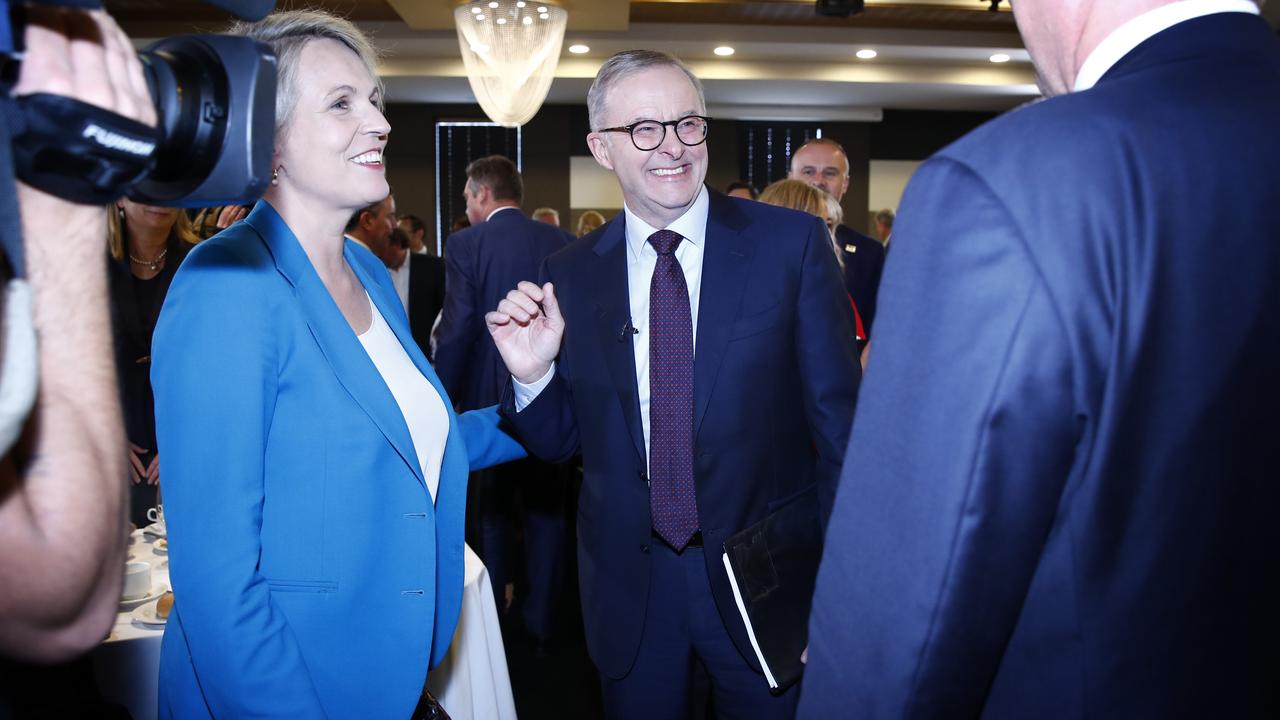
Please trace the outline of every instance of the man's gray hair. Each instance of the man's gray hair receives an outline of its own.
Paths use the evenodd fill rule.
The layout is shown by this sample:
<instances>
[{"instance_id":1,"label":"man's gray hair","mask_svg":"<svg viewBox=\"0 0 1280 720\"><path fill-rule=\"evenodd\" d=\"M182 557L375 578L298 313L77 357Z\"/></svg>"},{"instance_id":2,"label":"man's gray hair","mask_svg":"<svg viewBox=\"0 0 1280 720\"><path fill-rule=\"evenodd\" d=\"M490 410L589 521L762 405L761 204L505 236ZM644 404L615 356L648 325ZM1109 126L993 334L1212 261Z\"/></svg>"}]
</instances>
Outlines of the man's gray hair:
<instances>
[{"instance_id":1,"label":"man's gray hair","mask_svg":"<svg viewBox=\"0 0 1280 720\"><path fill-rule=\"evenodd\" d=\"M706 106L704 93L701 82L683 62L674 56L664 52L649 50L629 50L615 54L604 63L598 72L587 94L590 127L594 132L604 128L605 106L609 90L621 78L636 72L657 67L674 67L683 72L691 82L698 96L699 110L705 113Z\"/></svg>"},{"instance_id":2,"label":"man's gray hair","mask_svg":"<svg viewBox=\"0 0 1280 720\"><path fill-rule=\"evenodd\" d=\"M374 79L378 92L378 106L382 108L383 83L377 72L379 53L365 35L350 21L320 10L298 10L272 13L257 23L238 22L229 27L228 34L250 37L269 46L277 56L278 75L275 131L278 138L287 125L298 101L298 88L299 60L302 49L312 40L328 38L338 41L354 52Z\"/></svg>"}]
</instances>

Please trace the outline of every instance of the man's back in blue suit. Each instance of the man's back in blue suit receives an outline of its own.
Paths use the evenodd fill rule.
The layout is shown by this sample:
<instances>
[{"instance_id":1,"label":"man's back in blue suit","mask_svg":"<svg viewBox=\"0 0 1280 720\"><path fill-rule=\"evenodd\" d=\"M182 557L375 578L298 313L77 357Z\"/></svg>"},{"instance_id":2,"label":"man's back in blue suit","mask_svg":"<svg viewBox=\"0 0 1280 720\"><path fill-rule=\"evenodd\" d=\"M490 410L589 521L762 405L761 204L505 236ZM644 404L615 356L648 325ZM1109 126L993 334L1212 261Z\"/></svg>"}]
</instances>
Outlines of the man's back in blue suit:
<instances>
[{"instance_id":1,"label":"man's back in blue suit","mask_svg":"<svg viewBox=\"0 0 1280 720\"><path fill-rule=\"evenodd\" d=\"M447 241L445 305L437 332L436 370L454 402L464 411L497 403L510 377L485 329L483 317L520 281L536 280L542 263L547 256L563 248L575 238L563 230L525 217L517 206L497 212L489 219L452 234Z\"/></svg>"},{"instance_id":2,"label":"man's back in blue suit","mask_svg":"<svg viewBox=\"0 0 1280 720\"><path fill-rule=\"evenodd\" d=\"M841 489L831 521L811 621L809 663L801 705L802 717L984 717L1003 718L1276 717L1276 689L1267 657L1275 648L1276 508L1280 428L1280 197L1273 180L1280 149L1280 44L1263 21L1239 11L1181 19L1207 6L1178 1L1130 26L1151 36L1132 49L1121 47L1096 87L1019 109L981 128L921 166L906 192L884 281L875 343ZM1053 83L1059 66L1044 62L1046 26L1070 31L1086 7L1020 0L1014 10L1041 69Z\"/></svg>"}]
</instances>

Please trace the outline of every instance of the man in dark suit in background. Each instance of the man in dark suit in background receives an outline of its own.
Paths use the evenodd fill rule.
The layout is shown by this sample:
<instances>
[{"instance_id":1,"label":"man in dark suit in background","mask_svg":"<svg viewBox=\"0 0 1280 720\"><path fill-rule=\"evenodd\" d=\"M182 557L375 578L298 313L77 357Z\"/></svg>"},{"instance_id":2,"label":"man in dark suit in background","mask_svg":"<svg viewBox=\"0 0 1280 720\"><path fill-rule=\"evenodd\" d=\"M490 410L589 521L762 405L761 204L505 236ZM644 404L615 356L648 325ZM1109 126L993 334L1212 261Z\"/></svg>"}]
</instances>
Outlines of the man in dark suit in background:
<instances>
[{"instance_id":1,"label":"man in dark suit in background","mask_svg":"<svg viewBox=\"0 0 1280 720\"><path fill-rule=\"evenodd\" d=\"M897 249L884 281L871 375L860 401L848 462L830 525L812 613L803 718L1251 718L1280 716L1274 670L1280 461L1280 198L1274 179L1280 151L1280 43L1250 2L1238 0L1017 0L1012 9L1049 99L1014 111L983 126L921 165L906 190L895 233ZM1207 240L1202 220L1212 214L1222 221Z\"/></svg>"},{"instance_id":2,"label":"man in dark suit in background","mask_svg":"<svg viewBox=\"0 0 1280 720\"><path fill-rule=\"evenodd\" d=\"M464 195L470 227L450 235L446 266L445 305L436 335L435 365L443 384L460 411L481 408L497 403L510 377L485 329L483 316L517 283L536 279L542 262L552 253L564 248L574 237L556 227L529 219L519 210L523 195L523 181L513 161L497 155L474 160L468 167ZM468 540L489 569L499 607L505 607L504 589L508 583L514 584L517 565L511 556L517 523L523 522L526 591L522 613L525 629L536 644L543 645L551 638L553 616L562 580L567 538L566 500L569 470L531 458L473 474L468 501Z\"/></svg>"},{"instance_id":3,"label":"man in dark suit in background","mask_svg":"<svg viewBox=\"0 0 1280 720\"><path fill-rule=\"evenodd\" d=\"M771 695L739 615L720 555L724 539L765 516L782 501L811 491L828 510L850 426L860 373L854 344L853 317L823 223L810 215L718 194L705 187L708 124L700 83L681 62L661 52L627 51L606 60L587 95L592 132L586 138L596 161L616 174L626 203L623 213L546 261L543 287L523 282L486 318L516 385L504 396L503 410L534 454L560 460L581 450L585 474L578 511L580 585L588 650L601 673L605 711L610 718L681 719L690 714L695 662L708 672L719 718L791 718L798 692Z\"/></svg>"},{"instance_id":4,"label":"man in dark suit in background","mask_svg":"<svg viewBox=\"0 0 1280 720\"><path fill-rule=\"evenodd\" d=\"M412 238L399 226L392 234L392 241L403 245L408 274L406 310L409 318L411 331L415 341L430 360L434 357L430 340L432 330L444 304L446 279L445 264L443 259L434 255L412 251Z\"/></svg>"},{"instance_id":5,"label":"man in dark suit in background","mask_svg":"<svg viewBox=\"0 0 1280 720\"><path fill-rule=\"evenodd\" d=\"M843 257L845 287L860 313L868 339L871 335L876 313L876 303L885 257L884 247L872 238L841 224L836 228L836 243ZM832 194L839 202L849 187L849 160L842 146L828 137L806 141L792 156L790 177Z\"/></svg>"}]
</instances>

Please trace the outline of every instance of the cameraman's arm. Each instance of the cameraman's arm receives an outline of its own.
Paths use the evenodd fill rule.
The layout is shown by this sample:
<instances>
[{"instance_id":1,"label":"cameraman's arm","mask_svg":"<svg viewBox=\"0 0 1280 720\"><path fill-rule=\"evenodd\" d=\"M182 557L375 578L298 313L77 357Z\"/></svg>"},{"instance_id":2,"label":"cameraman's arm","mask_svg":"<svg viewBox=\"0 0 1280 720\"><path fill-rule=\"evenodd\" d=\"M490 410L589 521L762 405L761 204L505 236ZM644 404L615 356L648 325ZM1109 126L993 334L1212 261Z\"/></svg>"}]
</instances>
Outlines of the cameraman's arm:
<instances>
[{"instance_id":1,"label":"cameraman's arm","mask_svg":"<svg viewBox=\"0 0 1280 720\"><path fill-rule=\"evenodd\" d=\"M125 559L124 502L124 444L112 348L104 254L106 225L104 208L76 205L24 186L18 186L27 272L32 294L32 320L37 334L39 383L36 406L26 428L23 442L0 463L0 653L29 659L54 660L69 657L92 647L106 635L115 617ZM32 7L26 34L26 52L15 94L50 92L70 96L154 125L155 117L136 56L119 28L103 13L76 13Z\"/></svg>"}]
</instances>

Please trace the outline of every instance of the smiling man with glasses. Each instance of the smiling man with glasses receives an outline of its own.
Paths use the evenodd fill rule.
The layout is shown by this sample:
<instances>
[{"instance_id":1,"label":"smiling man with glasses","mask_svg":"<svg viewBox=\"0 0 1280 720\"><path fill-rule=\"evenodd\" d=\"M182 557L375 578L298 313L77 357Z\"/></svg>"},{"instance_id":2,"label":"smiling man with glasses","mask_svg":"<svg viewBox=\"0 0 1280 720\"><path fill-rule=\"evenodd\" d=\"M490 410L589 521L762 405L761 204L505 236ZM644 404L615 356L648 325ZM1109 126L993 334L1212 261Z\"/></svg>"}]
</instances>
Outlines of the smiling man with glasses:
<instances>
[{"instance_id":1,"label":"smiling man with glasses","mask_svg":"<svg viewBox=\"0 0 1280 720\"><path fill-rule=\"evenodd\" d=\"M726 538L767 515L781 501L814 493L824 514L832 501L859 384L852 313L823 223L806 214L722 195L705 187L709 122L699 81L680 61L663 53L630 50L605 62L587 96L592 129L586 140L596 161L617 176L626 204L621 215L545 261L541 286L522 282L485 319L513 379L502 408L533 453L557 461L581 452L585 474L578 510L580 583L588 648L601 675L607 717L679 719L691 717L694 664L707 668L718 718L788 718L794 716L797 688L773 696L758 666L723 566L720 549Z\"/></svg>"}]
</instances>

